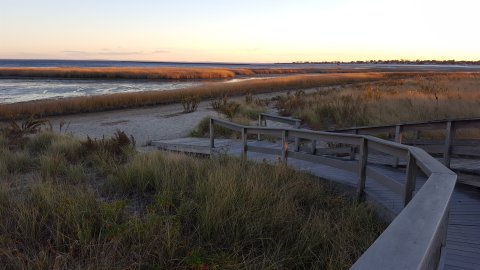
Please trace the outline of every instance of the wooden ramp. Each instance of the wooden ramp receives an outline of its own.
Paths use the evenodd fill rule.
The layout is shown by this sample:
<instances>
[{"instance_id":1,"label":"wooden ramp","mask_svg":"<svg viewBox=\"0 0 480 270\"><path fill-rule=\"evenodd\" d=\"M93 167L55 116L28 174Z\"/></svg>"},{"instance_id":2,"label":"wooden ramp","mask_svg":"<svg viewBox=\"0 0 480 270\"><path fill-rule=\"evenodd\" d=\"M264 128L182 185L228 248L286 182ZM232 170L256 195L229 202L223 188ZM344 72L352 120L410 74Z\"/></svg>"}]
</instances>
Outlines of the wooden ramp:
<instances>
[{"instance_id":1,"label":"wooden ramp","mask_svg":"<svg viewBox=\"0 0 480 270\"><path fill-rule=\"evenodd\" d=\"M480 269L480 189L461 184L457 184L452 198L448 226L446 249L446 254L443 269ZM403 200L402 196L376 181L370 180L368 172L365 190L368 200L376 205L380 213L388 220L392 220L403 208ZM305 171L322 178L342 184L353 189L357 186L358 177L355 173L316 163L289 158L288 165L296 170ZM153 141L152 144L162 150L204 155L210 155L210 140L205 138L182 138L173 140ZM369 159L370 174L375 173L385 175L400 183L405 183L405 169L402 165L397 168L387 165L392 163L384 157L372 155ZM247 159L255 161L265 161L273 163L280 161L281 146L279 143L253 140L248 142L249 147L262 147L271 149L271 154L248 152ZM241 156L243 146L240 141L227 139L216 139L213 154L226 154L234 156ZM480 161L472 160L452 159L452 168L467 168L472 171L480 170ZM418 175L416 185L416 190L420 189L427 179L424 175ZM480 182L480 176L473 174L468 174L468 181ZM345 166L355 166L355 161L349 161L345 159ZM461 182L463 177L460 173L459 179Z\"/></svg>"}]
</instances>

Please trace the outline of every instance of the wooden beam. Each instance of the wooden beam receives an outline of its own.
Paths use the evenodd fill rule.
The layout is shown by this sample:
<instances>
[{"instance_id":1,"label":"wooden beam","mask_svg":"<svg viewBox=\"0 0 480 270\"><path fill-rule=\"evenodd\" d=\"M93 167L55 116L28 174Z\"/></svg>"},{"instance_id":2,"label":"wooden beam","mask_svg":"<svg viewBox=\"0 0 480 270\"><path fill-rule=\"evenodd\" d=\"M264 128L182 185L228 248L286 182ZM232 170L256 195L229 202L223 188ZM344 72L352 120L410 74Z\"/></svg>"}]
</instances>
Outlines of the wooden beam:
<instances>
[{"instance_id":1,"label":"wooden beam","mask_svg":"<svg viewBox=\"0 0 480 270\"><path fill-rule=\"evenodd\" d=\"M242 128L241 137L242 135L242 158L245 159L247 158L247 128Z\"/></svg>"},{"instance_id":2,"label":"wooden beam","mask_svg":"<svg viewBox=\"0 0 480 270\"><path fill-rule=\"evenodd\" d=\"M299 137L295 137L294 142L294 151L297 152L299 151L299 143L300 139ZM296 129L300 128L301 122L302 121L298 120L295 123L295 127Z\"/></svg>"},{"instance_id":3,"label":"wooden beam","mask_svg":"<svg viewBox=\"0 0 480 270\"><path fill-rule=\"evenodd\" d=\"M394 139L396 143L402 144L402 127L401 125L397 125L395 129L395 137ZM398 157L394 157L392 166L395 168L397 168L398 167L399 159Z\"/></svg>"},{"instance_id":4,"label":"wooden beam","mask_svg":"<svg viewBox=\"0 0 480 270\"><path fill-rule=\"evenodd\" d=\"M350 160L355 160L356 148L357 147L352 145L350 149ZM353 130L353 133L354 135L358 135L358 129L354 129L356 130Z\"/></svg>"},{"instance_id":5,"label":"wooden beam","mask_svg":"<svg viewBox=\"0 0 480 270\"><path fill-rule=\"evenodd\" d=\"M283 161L286 165L287 162L288 156L288 131L286 130L285 129L282 133L282 157Z\"/></svg>"},{"instance_id":6,"label":"wooden beam","mask_svg":"<svg viewBox=\"0 0 480 270\"><path fill-rule=\"evenodd\" d=\"M258 126L261 127L262 125L262 114L259 114L258 119ZM257 140L260 141L261 139L261 135L259 132L257 135Z\"/></svg>"},{"instance_id":7,"label":"wooden beam","mask_svg":"<svg viewBox=\"0 0 480 270\"><path fill-rule=\"evenodd\" d=\"M364 191L365 187L366 178L366 174L368 155L368 140L364 138L360 146L360 155L358 165L358 180L357 195L357 199L360 200L363 198Z\"/></svg>"},{"instance_id":8,"label":"wooden beam","mask_svg":"<svg viewBox=\"0 0 480 270\"><path fill-rule=\"evenodd\" d=\"M445 141L444 158L444 165L449 168L450 168L451 159L452 145L454 139L455 133L455 127L454 122L450 121L448 121L446 125L446 137Z\"/></svg>"},{"instance_id":9,"label":"wooden beam","mask_svg":"<svg viewBox=\"0 0 480 270\"><path fill-rule=\"evenodd\" d=\"M413 196L413 193L415 189L416 181L417 169L416 160L414 156L409 152L407 160L407 166L405 182L404 201L404 206L406 206L411 200Z\"/></svg>"},{"instance_id":10,"label":"wooden beam","mask_svg":"<svg viewBox=\"0 0 480 270\"><path fill-rule=\"evenodd\" d=\"M209 124L209 128L210 144L210 148L213 149L215 147L214 142L214 125L213 121L214 122L213 118L210 118Z\"/></svg>"}]
</instances>

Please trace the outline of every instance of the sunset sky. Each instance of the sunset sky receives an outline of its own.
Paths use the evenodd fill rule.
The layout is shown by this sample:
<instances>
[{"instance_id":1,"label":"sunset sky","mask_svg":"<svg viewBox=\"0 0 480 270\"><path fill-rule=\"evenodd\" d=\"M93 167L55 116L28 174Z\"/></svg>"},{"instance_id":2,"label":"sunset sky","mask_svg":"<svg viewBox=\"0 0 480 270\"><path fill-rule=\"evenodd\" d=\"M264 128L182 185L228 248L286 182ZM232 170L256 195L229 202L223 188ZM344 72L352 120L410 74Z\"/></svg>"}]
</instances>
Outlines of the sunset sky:
<instances>
[{"instance_id":1,"label":"sunset sky","mask_svg":"<svg viewBox=\"0 0 480 270\"><path fill-rule=\"evenodd\" d=\"M116 0L0 0L0 58L19 59L99 59L122 60L177 61L270 62L390 59L433 59L480 60L480 40L478 15L480 8L479 0L405 0L401 1L351 0L203 0L165 1L143 0L130 1Z\"/></svg>"}]
</instances>

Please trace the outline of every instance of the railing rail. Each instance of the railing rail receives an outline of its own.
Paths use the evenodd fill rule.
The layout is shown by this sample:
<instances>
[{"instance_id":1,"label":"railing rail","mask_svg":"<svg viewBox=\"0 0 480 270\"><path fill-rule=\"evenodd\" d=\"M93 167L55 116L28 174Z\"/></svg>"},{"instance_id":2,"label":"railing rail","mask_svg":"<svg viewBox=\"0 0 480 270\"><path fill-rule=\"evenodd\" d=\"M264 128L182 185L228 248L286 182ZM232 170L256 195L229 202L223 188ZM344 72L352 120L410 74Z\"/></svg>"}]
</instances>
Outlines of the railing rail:
<instances>
[{"instance_id":1,"label":"railing rail","mask_svg":"<svg viewBox=\"0 0 480 270\"><path fill-rule=\"evenodd\" d=\"M411 131L415 132L418 139L422 131L435 130L445 130L445 139L442 149L438 150L438 148L426 147L427 150L432 153L442 152L445 166L450 167L451 159L452 154L458 154L480 156L480 147L477 151L473 151L468 147L455 146L454 144L456 132L461 129L465 129L480 128L480 118L470 118L468 119L450 119L422 122L414 122L391 125L368 126L333 130L328 132L341 133L348 133L364 135L369 135L381 133L395 133L394 141L398 143L403 143L403 133ZM398 166L398 160L396 159L393 164L394 166Z\"/></svg>"},{"instance_id":2,"label":"railing rail","mask_svg":"<svg viewBox=\"0 0 480 270\"><path fill-rule=\"evenodd\" d=\"M276 115L266 113L263 113L259 114L258 122L258 126L262 126L266 127L267 123L266 121L268 120L281 123L288 124L296 128L300 128L301 122L301 120L299 119L288 117L284 117ZM295 151L299 151L299 138L295 138L294 140L295 144L294 145L294 149ZM261 135L262 134L258 133L258 140L261 140Z\"/></svg>"},{"instance_id":3,"label":"railing rail","mask_svg":"<svg viewBox=\"0 0 480 270\"><path fill-rule=\"evenodd\" d=\"M271 121L283 123L291 125L297 128L300 126L301 122L301 120L296 118L286 117L275 115L266 113L262 113L260 114L259 115L259 123L265 122L267 120L271 120ZM260 126L262 126L261 123Z\"/></svg>"},{"instance_id":4,"label":"railing rail","mask_svg":"<svg viewBox=\"0 0 480 270\"><path fill-rule=\"evenodd\" d=\"M341 169L356 172L358 177L357 186L357 198L364 198L367 176L402 196L405 207L384 232L360 258L351 268L356 269L432 269L437 268L440 261L441 251L445 243L449 203L454 189L457 175L423 150L419 148L364 135L348 134L314 131L302 129L280 128L272 128L240 125L225 121L211 118L210 123L210 146L212 150L215 146L214 137L214 126L218 125L241 133L242 149L242 156L246 159L248 151L279 155L286 164L288 157L324 164ZM348 144L359 149L359 160L349 162L297 151L288 151L288 140L290 136L303 139ZM408 160L404 184L400 183L369 168L367 161L370 149ZM248 145L247 134L273 135L282 138L281 149L275 149ZM426 183L414 194L417 172L418 168L428 176Z\"/></svg>"}]
</instances>

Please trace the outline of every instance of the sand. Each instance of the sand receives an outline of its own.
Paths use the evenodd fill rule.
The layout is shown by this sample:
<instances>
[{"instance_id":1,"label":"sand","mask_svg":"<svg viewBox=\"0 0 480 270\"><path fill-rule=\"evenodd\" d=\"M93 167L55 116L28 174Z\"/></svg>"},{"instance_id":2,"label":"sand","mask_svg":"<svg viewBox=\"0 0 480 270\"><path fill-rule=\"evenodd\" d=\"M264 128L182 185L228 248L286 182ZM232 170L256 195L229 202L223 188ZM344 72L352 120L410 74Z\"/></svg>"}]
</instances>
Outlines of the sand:
<instances>
[{"instance_id":1,"label":"sand","mask_svg":"<svg viewBox=\"0 0 480 270\"><path fill-rule=\"evenodd\" d=\"M204 117L212 117L223 118L223 116L214 111L211 107L209 101L201 101L196 112L188 113L183 113L183 108L181 104L162 105L153 107L103 112L52 117L48 118L52 124L55 131L60 131L60 123L65 123L61 131L82 138L89 136L93 138L111 137L117 130L121 130L134 137L137 143L138 150L147 150L151 149L147 145L150 140L161 140L188 137L191 132ZM258 95L255 97L264 98L269 98L280 95L285 95L286 91ZM308 93L318 91L318 88L304 90ZM269 108L270 113L276 113L275 108ZM243 97L236 97L232 100L243 100Z\"/></svg>"},{"instance_id":2,"label":"sand","mask_svg":"<svg viewBox=\"0 0 480 270\"><path fill-rule=\"evenodd\" d=\"M202 102L194 113L182 113L183 107L179 104L166 105L154 107L113 111L105 112L73 115L50 118L49 119L53 126L54 130L58 130L61 122L66 122L63 128L63 132L70 133L81 138L85 138L88 136L95 138L109 137L113 135L116 130L121 130L134 137L138 146L142 146L146 145L148 141L153 139L158 140L186 137L204 117L209 117L218 116L216 112L209 108L209 102Z\"/></svg>"}]
</instances>

